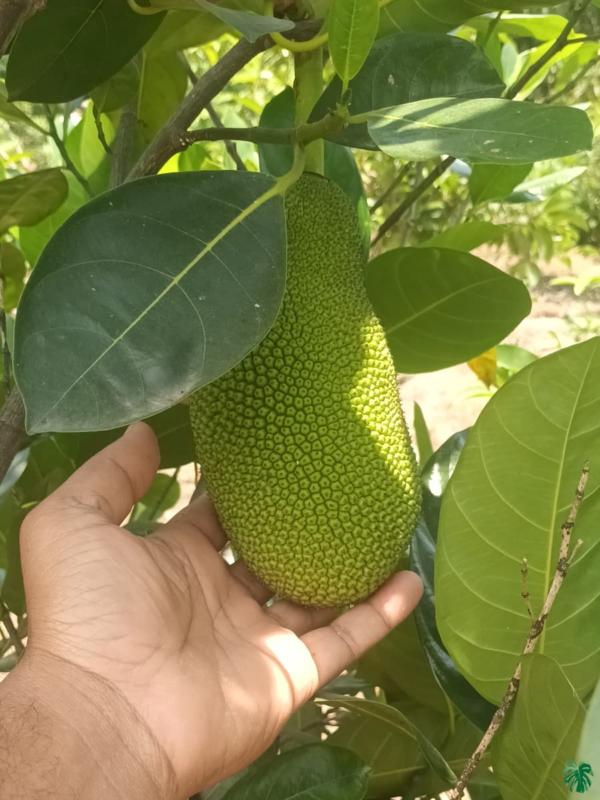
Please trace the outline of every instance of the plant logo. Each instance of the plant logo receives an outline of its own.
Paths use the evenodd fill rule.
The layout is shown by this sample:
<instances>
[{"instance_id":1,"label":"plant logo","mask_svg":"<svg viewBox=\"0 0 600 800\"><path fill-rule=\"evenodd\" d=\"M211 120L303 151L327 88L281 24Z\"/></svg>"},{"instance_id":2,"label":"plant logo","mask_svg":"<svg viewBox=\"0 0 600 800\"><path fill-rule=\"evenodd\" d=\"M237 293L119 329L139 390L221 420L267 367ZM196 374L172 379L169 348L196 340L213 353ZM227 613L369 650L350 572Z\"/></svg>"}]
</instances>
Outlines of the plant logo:
<instances>
[{"instance_id":1,"label":"plant logo","mask_svg":"<svg viewBox=\"0 0 600 800\"><path fill-rule=\"evenodd\" d=\"M588 791L591 786L591 777L589 777L594 775L591 765L584 762L576 762L572 760L566 762L566 765L563 771L564 782L569 788L570 792L576 791L578 793L583 793Z\"/></svg>"}]
</instances>

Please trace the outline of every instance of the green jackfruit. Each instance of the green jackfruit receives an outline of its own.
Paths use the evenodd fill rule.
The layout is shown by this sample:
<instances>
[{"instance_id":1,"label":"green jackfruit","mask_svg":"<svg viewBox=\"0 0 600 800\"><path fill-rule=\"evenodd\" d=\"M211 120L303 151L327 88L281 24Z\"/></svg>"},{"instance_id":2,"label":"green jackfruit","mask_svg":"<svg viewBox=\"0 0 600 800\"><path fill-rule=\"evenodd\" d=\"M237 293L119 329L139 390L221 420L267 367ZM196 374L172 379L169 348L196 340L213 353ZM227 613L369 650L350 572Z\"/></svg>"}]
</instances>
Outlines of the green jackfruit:
<instances>
[{"instance_id":1,"label":"green jackfruit","mask_svg":"<svg viewBox=\"0 0 600 800\"><path fill-rule=\"evenodd\" d=\"M273 328L259 346L229 373L194 394L189 405L201 472L222 522L237 553L262 582L278 594L304 605L340 606L356 602L373 592L394 570L414 530L421 500L416 463L398 397L392 359L380 324L367 298L362 279L364 258L356 215L347 196L336 186L318 175L305 174L286 195L288 278L282 308Z\"/></svg>"}]
</instances>

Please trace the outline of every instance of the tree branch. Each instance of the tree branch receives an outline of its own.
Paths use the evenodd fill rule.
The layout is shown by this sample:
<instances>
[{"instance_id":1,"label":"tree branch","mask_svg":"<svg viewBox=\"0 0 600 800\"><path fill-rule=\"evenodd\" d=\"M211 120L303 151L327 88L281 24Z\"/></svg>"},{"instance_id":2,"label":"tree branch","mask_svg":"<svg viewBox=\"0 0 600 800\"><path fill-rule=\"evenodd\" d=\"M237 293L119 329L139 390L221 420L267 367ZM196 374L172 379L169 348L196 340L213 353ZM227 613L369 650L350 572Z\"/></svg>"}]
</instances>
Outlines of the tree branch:
<instances>
[{"instance_id":1,"label":"tree branch","mask_svg":"<svg viewBox=\"0 0 600 800\"><path fill-rule=\"evenodd\" d=\"M402 166L397 175L369 210L371 215L377 210L404 179L410 168L412 162L408 162Z\"/></svg>"},{"instance_id":2,"label":"tree branch","mask_svg":"<svg viewBox=\"0 0 600 800\"><path fill-rule=\"evenodd\" d=\"M521 658L533 652L538 640L544 629L545 623L575 555L582 542L578 541L569 555L571 535L580 505L583 499L589 471L589 464L586 460L583 468L568 517L561 529L561 543L554 578L540 613L532 622ZM521 659L518 664L499 707L496 711L488 728L472 756L468 759L458 782L447 796L448 800L460 800L471 776L479 764L483 756L501 725L518 691L521 674Z\"/></svg>"},{"instance_id":3,"label":"tree branch","mask_svg":"<svg viewBox=\"0 0 600 800\"><path fill-rule=\"evenodd\" d=\"M15 386L5 401L0 413L0 484L4 478L14 457L18 451L25 435L25 411L20 394Z\"/></svg>"},{"instance_id":4,"label":"tree branch","mask_svg":"<svg viewBox=\"0 0 600 800\"><path fill-rule=\"evenodd\" d=\"M235 74L257 55L273 46L273 41L268 34L259 38L253 43L241 38L210 70L201 76L175 112L159 131L126 179L131 180L156 173L169 158L181 150L181 139L198 116L225 86ZM308 21L299 24L289 33L295 39L303 40L311 37L321 22Z\"/></svg>"},{"instance_id":5,"label":"tree branch","mask_svg":"<svg viewBox=\"0 0 600 800\"><path fill-rule=\"evenodd\" d=\"M137 95L126 104L122 111L118 129L112 148L110 183L111 188L118 186L126 180L130 164L131 151L134 141L138 119L137 114L138 100Z\"/></svg>"},{"instance_id":6,"label":"tree branch","mask_svg":"<svg viewBox=\"0 0 600 800\"><path fill-rule=\"evenodd\" d=\"M65 143L61 138L56 127L52 110L49 105L45 105L45 113L49 128L47 133L52 139L56 145L65 163L66 167L73 175L87 193L89 197L93 197L94 193L91 188L88 181L79 171L68 153Z\"/></svg>"},{"instance_id":7,"label":"tree branch","mask_svg":"<svg viewBox=\"0 0 600 800\"><path fill-rule=\"evenodd\" d=\"M35 13L43 9L46 4L46 0L0 0L0 57L5 53L14 36L22 24Z\"/></svg>"}]
</instances>

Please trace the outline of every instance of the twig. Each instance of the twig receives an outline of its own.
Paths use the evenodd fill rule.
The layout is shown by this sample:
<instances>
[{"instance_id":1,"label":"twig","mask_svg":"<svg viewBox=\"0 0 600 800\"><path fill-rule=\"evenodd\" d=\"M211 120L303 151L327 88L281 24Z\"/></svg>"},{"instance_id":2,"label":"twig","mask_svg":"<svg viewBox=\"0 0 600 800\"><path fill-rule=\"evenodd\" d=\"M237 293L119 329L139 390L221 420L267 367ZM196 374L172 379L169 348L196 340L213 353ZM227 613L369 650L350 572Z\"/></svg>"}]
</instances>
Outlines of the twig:
<instances>
[{"instance_id":1,"label":"twig","mask_svg":"<svg viewBox=\"0 0 600 800\"><path fill-rule=\"evenodd\" d=\"M595 66L599 63L600 57L596 57L588 62L567 84L553 94L548 97L545 102L549 104L554 102L559 98L568 93L576 87L584 76Z\"/></svg>"},{"instance_id":2,"label":"twig","mask_svg":"<svg viewBox=\"0 0 600 800\"><path fill-rule=\"evenodd\" d=\"M73 175L87 193L89 197L93 197L94 193L91 188L88 181L79 171L70 156L65 145L58 132L54 119L54 115L50 106L45 105L45 112L49 127L49 129L46 133L50 136L55 143L65 163L66 167Z\"/></svg>"},{"instance_id":3,"label":"twig","mask_svg":"<svg viewBox=\"0 0 600 800\"><path fill-rule=\"evenodd\" d=\"M118 131L113 144L111 161L110 184L111 188L119 185L126 180L129 169L131 152L134 141L138 118L137 114L138 106L138 100L137 96L129 101L122 110Z\"/></svg>"},{"instance_id":4,"label":"twig","mask_svg":"<svg viewBox=\"0 0 600 800\"><path fill-rule=\"evenodd\" d=\"M241 158L233 141L229 139L225 139L224 142L227 152L233 160L238 170L246 170L246 166ZM210 102L206 105L206 109L212 121L216 128L224 129L225 128L218 114Z\"/></svg>"},{"instance_id":5,"label":"twig","mask_svg":"<svg viewBox=\"0 0 600 800\"><path fill-rule=\"evenodd\" d=\"M30 16L44 8L46 4L46 0L0 0L0 56L4 55L14 36L20 27Z\"/></svg>"},{"instance_id":6,"label":"twig","mask_svg":"<svg viewBox=\"0 0 600 800\"><path fill-rule=\"evenodd\" d=\"M0 344L2 355L2 383L4 398L7 398L10 392L11 379L11 357L8 343L5 306L4 302L5 278L2 265L2 251L0 242Z\"/></svg>"},{"instance_id":7,"label":"twig","mask_svg":"<svg viewBox=\"0 0 600 800\"><path fill-rule=\"evenodd\" d=\"M582 543L580 539L568 555L572 531L580 505L583 499L589 471L589 464L587 460L583 468L567 520L561 527L561 544L554 577L540 614L532 621L521 658L534 651L538 639L543 632L545 623L575 555ZM499 707L496 711L489 726L477 748L468 760L456 785L447 795L448 800L460 800L469 780L501 725L518 691L521 675L521 659L520 659Z\"/></svg>"},{"instance_id":8,"label":"twig","mask_svg":"<svg viewBox=\"0 0 600 800\"><path fill-rule=\"evenodd\" d=\"M0 411L0 484L4 478L14 458L20 447L25 434L25 411L21 397L15 386L6 399Z\"/></svg>"},{"instance_id":9,"label":"twig","mask_svg":"<svg viewBox=\"0 0 600 800\"><path fill-rule=\"evenodd\" d=\"M105 152L108 156L112 156L112 151L105 136L101 118L101 113L94 102L92 110L98 138ZM121 122L123 116L121 114Z\"/></svg>"},{"instance_id":10,"label":"twig","mask_svg":"<svg viewBox=\"0 0 600 800\"><path fill-rule=\"evenodd\" d=\"M13 623L8 609L2 602L2 610L1 619L7 631L10 640L18 657L24 652L24 647Z\"/></svg>"},{"instance_id":11,"label":"twig","mask_svg":"<svg viewBox=\"0 0 600 800\"><path fill-rule=\"evenodd\" d=\"M181 150L181 138L187 131L197 117L225 86L233 76L257 55L273 46L273 41L269 35L259 37L253 44L242 37L214 66L201 76L175 112L159 131L128 175L127 180L131 180L156 173L169 158ZM295 39L309 39L321 23L313 20L300 23L288 34Z\"/></svg>"},{"instance_id":12,"label":"twig","mask_svg":"<svg viewBox=\"0 0 600 800\"><path fill-rule=\"evenodd\" d=\"M484 36L482 43L481 41L480 49L484 51L493 33L501 20L504 11L499 11L490 24L489 24Z\"/></svg>"},{"instance_id":13,"label":"twig","mask_svg":"<svg viewBox=\"0 0 600 800\"><path fill-rule=\"evenodd\" d=\"M379 242L382 238L402 217L422 195L451 165L456 160L453 156L448 156L435 167L422 182L417 185L407 196L403 202L392 212L379 228L373 237L371 242L372 246Z\"/></svg>"},{"instance_id":14,"label":"twig","mask_svg":"<svg viewBox=\"0 0 600 800\"><path fill-rule=\"evenodd\" d=\"M508 89L504 95L506 99L513 99L527 84L552 58L557 53L570 43L568 38L575 25L590 4L591 0L575 0L572 11L565 26L553 44L538 60L534 62L524 74ZM574 43L579 40L573 40Z\"/></svg>"},{"instance_id":15,"label":"twig","mask_svg":"<svg viewBox=\"0 0 600 800\"><path fill-rule=\"evenodd\" d=\"M521 594L525 604L530 620L534 620L534 617L530 601L530 596L527 583L528 569L528 561L526 557L524 557L522 563L521 571L522 577L522 589Z\"/></svg>"},{"instance_id":16,"label":"twig","mask_svg":"<svg viewBox=\"0 0 600 800\"><path fill-rule=\"evenodd\" d=\"M410 168L410 162L402 166L398 174L377 200L370 208L370 214L372 215L385 201L390 195L404 179Z\"/></svg>"}]
</instances>

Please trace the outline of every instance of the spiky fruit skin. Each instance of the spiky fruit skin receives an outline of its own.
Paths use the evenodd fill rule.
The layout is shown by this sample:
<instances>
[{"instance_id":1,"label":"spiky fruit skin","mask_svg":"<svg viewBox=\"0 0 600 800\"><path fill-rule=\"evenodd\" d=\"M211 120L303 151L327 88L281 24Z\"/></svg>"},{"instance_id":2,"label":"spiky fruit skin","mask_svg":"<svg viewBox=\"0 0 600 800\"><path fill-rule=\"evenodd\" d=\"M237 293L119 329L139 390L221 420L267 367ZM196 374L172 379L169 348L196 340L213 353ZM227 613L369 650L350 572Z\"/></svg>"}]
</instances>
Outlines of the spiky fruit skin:
<instances>
[{"instance_id":1,"label":"spiky fruit skin","mask_svg":"<svg viewBox=\"0 0 600 800\"><path fill-rule=\"evenodd\" d=\"M364 259L356 216L348 198L338 187L317 175L305 174L286 195L288 250L287 283L281 311L272 329L260 345L229 373L192 395L190 412L202 474L223 525L237 553L262 582L279 595L309 606L342 606L359 601L377 589L394 570L414 531L421 502L416 462L399 401L392 359L380 324L367 298L362 279Z\"/></svg>"}]
</instances>

